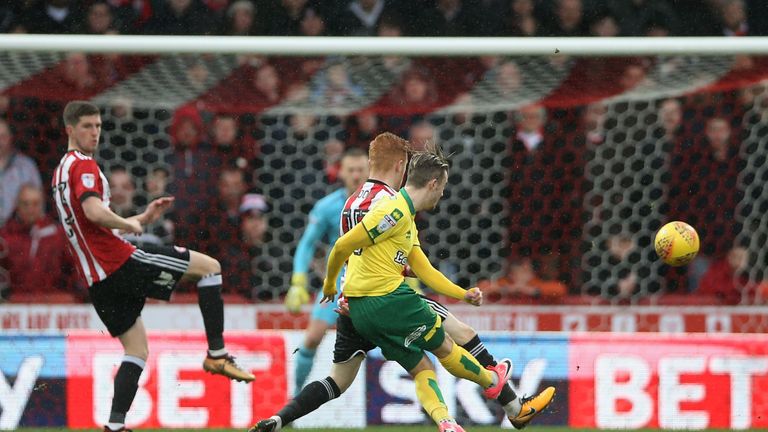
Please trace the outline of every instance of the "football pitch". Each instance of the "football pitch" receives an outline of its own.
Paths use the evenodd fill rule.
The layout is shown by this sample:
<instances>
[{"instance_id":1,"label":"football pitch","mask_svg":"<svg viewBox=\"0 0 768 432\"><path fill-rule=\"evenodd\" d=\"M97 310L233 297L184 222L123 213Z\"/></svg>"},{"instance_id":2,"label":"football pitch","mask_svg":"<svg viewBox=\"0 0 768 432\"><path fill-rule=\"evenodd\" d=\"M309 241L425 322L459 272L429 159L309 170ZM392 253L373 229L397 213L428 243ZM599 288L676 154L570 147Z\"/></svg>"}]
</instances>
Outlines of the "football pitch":
<instances>
[{"instance_id":1,"label":"football pitch","mask_svg":"<svg viewBox=\"0 0 768 432\"><path fill-rule=\"evenodd\" d=\"M362 429L336 428L312 428L302 429L286 428L285 431L304 432L414 432L436 432L437 428L433 426L373 426ZM601 429L587 429L563 427L531 426L523 430L527 432L550 432L581 431L594 431L609 432L613 430ZM246 432L246 429L136 429L136 432L168 430L174 432ZM17 431L24 432L51 432L55 430L65 432L83 432L83 429L41 428L21 428ZM504 430L498 427L485 426L481 427L468 427L466 432L490 432ZM657 432L664 431L660 429L635 429L631 431L639 432L652 431ZM716 431L725 431L730 429L704 429L699 432ZM765 431L765 429L747 429L744 431ZM619 432L628 432L626 429ZM515 429L507 429L511 432Z\"/></svg>"}]
</instances>

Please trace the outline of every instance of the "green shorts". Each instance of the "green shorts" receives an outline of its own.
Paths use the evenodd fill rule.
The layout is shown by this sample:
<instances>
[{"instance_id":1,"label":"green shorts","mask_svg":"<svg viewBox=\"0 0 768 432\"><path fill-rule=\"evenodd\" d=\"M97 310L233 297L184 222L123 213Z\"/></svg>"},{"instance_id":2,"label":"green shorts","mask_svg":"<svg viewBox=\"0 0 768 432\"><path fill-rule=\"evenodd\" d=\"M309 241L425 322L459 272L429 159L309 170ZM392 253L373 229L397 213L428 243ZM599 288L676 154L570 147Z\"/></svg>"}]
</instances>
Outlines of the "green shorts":
<instances>
[{"instance_id":1,"label":"green shorts","mask_svg":"<svg viewBox=\"0 0 768 432\"><path fill-rule=\"evenodd\" d=\"M445 335L440 318L428 305L425 301L406 284L402 284L394 291L384 296L348 298L350 313L355 329L372 343L380 347L385 358L397 362L410 372L424 357L424 350L429 351L436 349L444 342Z\"/></svg>"}]
</instances>

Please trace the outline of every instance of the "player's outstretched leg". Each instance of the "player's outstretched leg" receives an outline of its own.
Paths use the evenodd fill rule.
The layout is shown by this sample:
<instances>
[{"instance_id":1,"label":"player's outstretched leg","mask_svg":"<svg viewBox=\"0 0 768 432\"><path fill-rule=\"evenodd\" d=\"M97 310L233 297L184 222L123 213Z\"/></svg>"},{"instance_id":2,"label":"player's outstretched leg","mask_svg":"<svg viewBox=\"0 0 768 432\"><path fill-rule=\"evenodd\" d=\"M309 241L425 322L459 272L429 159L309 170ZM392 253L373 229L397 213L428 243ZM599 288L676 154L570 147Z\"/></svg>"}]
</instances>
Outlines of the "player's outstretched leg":
<instances>
[{"instance_id":1,"label":"player's outstretched leg","mask_svg":"<svg viewBox=\"0 0 768 432\"><path fill-rule=\"evenodd\" d=\"M104 428L104 432L118 431L123 432L130 431L125 426L125 419L138 389L138 382L148 357L148 349L146 332L141 318L139 317L132 326L118 337L124 349L124 357L114 379L114 394L108 423Z\"/></svg>"},{"instance_id":2,"label":"player's outstretched leg","mask_svg":"<svg viewBox=\"0 0 768 432\"><path fill-rule=\"evenodd\" d=\"M240 368L225 348L223 335L224 327L224 310L222 296L222 279L220 262L206 255L190 250L190 264L184 277L197 281L198 293L198 302L202 314L208 345L208 352L203 364L203 369L213 374L219 374L238 381L250 382L256 379L254 375Z\"/></svg>"},{"instance_id":3,"label":"player's outstretched leg","mask_svg":"<svg viewBox=\"0 0 768 432\"><path fill-rule=\"evenodd\" d=\"M543 411L550 404L556 391L553 387L548 387L534 397L518 398L507 381L497 400L502 406L511 423L518 429L525 427L532 419ZM446 311L447 316L444 325L446 332L463 348L475 357L482 366L496 366L496 361L486 348L473 328L460 321L453 315Z\"/></svg>"},{"instance_id":4,"label":"player's outstretched leg","mask_svg":"<svg viewBox=\"0 0 768 432\"><path fill-rule=\"evenodd\" d=\"M314 411L322 405L338 397L346 391L354 380L365 357L361 355L355 355L347 361L340 363L334 363L330 375L322 380L312 382L307 385L273 417L259 421L248 432L277 432L283 427L300 418Z\"/></svg>"},{"instance_id":5,"label":"player's outstretched leg","mask_svg":"<svg viewBox=\"0 0 768 432\"><path fill-rule=\"evenodd\" d=\"M498 398L502 390L509 379L511 374L511 361L508 359L503 359L496 365L483 368L474 356L458 345L446 334L444 341L438 348L432 351L446 370L454 376L472 381L480 385L484 389L483 394L490 399L494 399Z\"/></svg>"},{"instance_id":6,"label":"player's outstretched leg","mask_svg":"<svg viewBox=\"0 0 768 432\"><path fill-rule=\"evenodd\" d=\"M336 306L336 302L320 303L322 296L318 295L312 310L310 322L305 332L305 339L303 344L299 349L297 353L295 371L295 393L299 392L303 387L312 369L317 348L322 341L328 329L336 323L337 315L334 310Z\"/></svg>"}]
</instances>

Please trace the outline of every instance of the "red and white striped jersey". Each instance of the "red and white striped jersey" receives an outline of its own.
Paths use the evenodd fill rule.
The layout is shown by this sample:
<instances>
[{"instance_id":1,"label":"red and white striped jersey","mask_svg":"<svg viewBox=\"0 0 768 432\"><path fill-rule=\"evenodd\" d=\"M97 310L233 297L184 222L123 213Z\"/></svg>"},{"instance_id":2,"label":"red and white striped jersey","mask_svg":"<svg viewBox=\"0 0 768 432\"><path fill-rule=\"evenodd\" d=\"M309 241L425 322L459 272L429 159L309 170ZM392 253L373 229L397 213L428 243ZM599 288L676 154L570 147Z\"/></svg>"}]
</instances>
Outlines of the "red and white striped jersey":
<instances>
[{"instance_id":1,"label":"red and white striped jersey","mask_svg":"<svg viewBox=\"0 0 768 432\"><path fill-rule=\"evenodd\" d=\"M69 241L70 251L73 255L81 273L89 286L104 279L123 265L129 258L136 248L109 229L98 225L87 219L81 204L83 200L91 196L99 197L108 208L110 200L110 188L107 180L94 159L77 151L69 151L64 155L54 173L52 181L54 200L59 217Z\"/></svg>"},{"instance_id":2,"label":"red and white striped jersey","mask_svg":"<svg viewBox=\"0 0 768 432\"><path fill-rule=\"evenodd\" d=\"M347 199L341 215L340 235L343 235L360 222L367 213L381 198L386 197L393 196L398 192L385 183L378 180L368 179L360 188Z\"/></svg>"}]
</instances>

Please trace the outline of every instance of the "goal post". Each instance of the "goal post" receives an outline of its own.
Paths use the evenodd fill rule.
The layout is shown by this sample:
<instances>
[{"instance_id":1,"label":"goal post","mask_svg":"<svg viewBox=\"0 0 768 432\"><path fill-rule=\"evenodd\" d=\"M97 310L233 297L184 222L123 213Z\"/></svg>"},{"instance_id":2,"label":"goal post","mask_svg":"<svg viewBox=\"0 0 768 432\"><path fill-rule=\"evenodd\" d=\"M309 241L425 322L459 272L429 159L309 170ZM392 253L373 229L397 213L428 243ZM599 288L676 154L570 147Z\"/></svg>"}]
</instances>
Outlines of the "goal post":
<instances>
[{"instance_id":1,"label":"goal post","mask_svg":"<svg viewBox=\"0 0 768 432\"><path fill-rule=\"evenodd\" d=\"M422 244L437 267L466 287L513 272L526 278L531 265L539 280L559 282L571 294L610 301L652 302L663 294L683 294L700 285L705 272L735 249L744 252L730 279L738 294L729 293L728 302L748 303L764 301L765 240L768 236L768 199L763 186L768 179L765 156L768 152L768 38L331 38L26 35L0 35L0 91L21 148L36 159L45 177L63 141L59 115L66 100L87 98L103 108L104 138L98 157L106 171L122 166L135 176L139 206L152 196L153 171L170 172L169 193L198 180L214 199L220 169L210 160L194 161L196 147L184 147L178 134L180 123L190 121L198 142L212 144L215 119L222 114L236 117L238 141L230 155L269 204L266 241L245 255L232 252L217 226L225 220L208 201L192 202L174 220L177 243L237 261L238 277L231 289L254 299L276 299L288 288L293 254L313 203L336 187L334 165L343 146L366 147L372 136L386 129L416 141L435 138L453 157L450 182L438 211L420 218ZM663 223L682 218L698 229L703 241L700 261L678 270L660 264L653 251L653 234ZM227 234L234 244L241 233L234 227Z\"/></svg>"},{"instance_id":2,"label":"goal post","mask_svg":"<svg viewBox=\"0 0 768 432\"><path fill-rule=\"evenodd\" d=\"M313 56L326 55L394 55L417 56L468 56L503 55L548 56L554 54L574 56L689 55L758 55L768 53L768 37L725 38L721 37L677 37L655 38L631 37L622 38L564 37L540 38L488 37L433 38L429 37L314 37L170 36L124 35L93 36L89 35L31 35L1 34L0 44L6 52L23 52L42 51L69 52L73 50L92 53L107 52L130 54L199 54L203 53Z\"/></svg>"}]
</instances>

